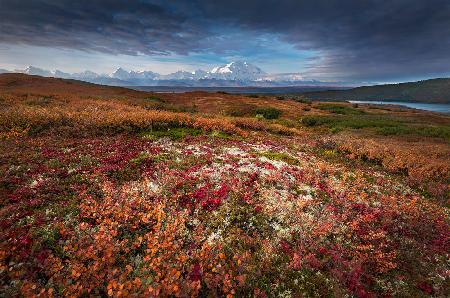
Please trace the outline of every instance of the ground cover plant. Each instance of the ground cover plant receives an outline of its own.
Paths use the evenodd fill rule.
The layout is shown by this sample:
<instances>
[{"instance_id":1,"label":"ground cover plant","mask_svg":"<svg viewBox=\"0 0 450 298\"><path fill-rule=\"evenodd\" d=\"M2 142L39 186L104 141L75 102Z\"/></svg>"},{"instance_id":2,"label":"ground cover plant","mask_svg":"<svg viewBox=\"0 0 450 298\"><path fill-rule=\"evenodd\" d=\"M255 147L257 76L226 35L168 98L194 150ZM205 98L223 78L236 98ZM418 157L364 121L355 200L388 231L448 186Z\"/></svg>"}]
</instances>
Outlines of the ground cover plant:
<instances>
[{"instance_id":1,"label":"ground cover plant","mask_svg":"<svg viewBox=\"0 0 450 298\"><path fill-rule=\"evenodd\" d=\"M391 118L393 127L401 122L394 115L403 114L414 118L403 118L405 128L414 125L446 126L449 118L414 112L381 111L348 105L352 112L344 114L293 101L212 93L168 94L160 95L51 79L8 76L0 77L0 207L0 295L55 297L111 296L184 297L188 296L325 297L445 297L449 292L449 256L450 238L448 204L449 145L445 135L377 134L375 124L358 128L343 124L339 117L369 116L368 121ZM255 106L259 108L273 107L281 111L278 119L257 119L253 116L226 116L231 103ZM333 134L325 124L307 126L298 120L303 117L332 117L343 128ZM195 111L169 111L151 107L155 102L179 106L197 106Z\"/></svg>"}]
</instances>

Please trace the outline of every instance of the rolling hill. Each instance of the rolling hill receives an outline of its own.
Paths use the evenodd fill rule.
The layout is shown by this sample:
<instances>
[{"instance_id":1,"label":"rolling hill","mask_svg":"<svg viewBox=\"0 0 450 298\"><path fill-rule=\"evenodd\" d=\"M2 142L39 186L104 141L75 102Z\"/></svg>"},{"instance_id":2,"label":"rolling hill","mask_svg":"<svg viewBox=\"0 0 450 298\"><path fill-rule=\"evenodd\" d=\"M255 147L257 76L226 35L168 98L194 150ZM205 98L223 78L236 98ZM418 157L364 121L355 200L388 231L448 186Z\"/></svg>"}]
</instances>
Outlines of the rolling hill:
<instances>
[{"instance_id":1,"label":"rolling hill","mask_svg":"<svg viewBox=\"0 0 450 298\"><path fill-rule=\"evenodd\" d=\"M436 78L438 79L433 79L414 82L359 87L347 90L340 90L309 92L303 94L310 99L323 100L361 100L376 101L388 100L432 103L450 103L450 78Z\"/></svg>"},{"instance_id":2,"label":"rolling hill","mask_svg":"<svg viewBox=\"0 0 450 298\"><path fill-rule=\"evenodd\" d=\"M0 292L0 297L83 297L88 296L201 297L383 297L390 296L425 297L445 297L449 290L442 277L448 268L449 227L448 214L450 167L450 116L390 106L380 108L344 103L295 101L284 97L198 92L160 94L70 80L15 74L1 74L0 79Z\"/></svg>"}]
</instances>

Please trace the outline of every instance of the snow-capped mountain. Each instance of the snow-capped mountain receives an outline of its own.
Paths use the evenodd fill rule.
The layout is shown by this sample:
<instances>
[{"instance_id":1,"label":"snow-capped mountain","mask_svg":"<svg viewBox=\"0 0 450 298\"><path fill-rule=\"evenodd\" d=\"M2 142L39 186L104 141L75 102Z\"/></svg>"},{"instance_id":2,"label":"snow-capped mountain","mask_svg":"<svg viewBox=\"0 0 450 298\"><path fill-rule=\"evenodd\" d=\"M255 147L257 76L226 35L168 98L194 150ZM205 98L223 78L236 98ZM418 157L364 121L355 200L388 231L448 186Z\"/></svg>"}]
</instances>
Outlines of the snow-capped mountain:
<instances>
[{"instance_id":1,"label":"snow-capped mountain","mask_svg":"<svg viewBox=\"0 0 450 298\"><path fill-rule=\"evenodd\" d=\"M94 72L87 70L86 71L78 73L75 73L71 75L71 78L76 79L89 81L87 80L94 80L99 78L103 76Z\"/></svg>"},{"instance_id":2,"label":"snow-capped mountain","mask_svg":"<svg viewBox=\"0 0 450 298\"><path fill-rule=\"evenodd\" d=\"M250 63L243 61L236 61L219 66L217 66L208 71L200 69L190 72L181 70L170 74L162 75L148 70L142 71L126 70L120 67L110 74L98 74L88 70L77 73L69 73L58 70L52 71L30 66L23 70L18 70L14 71L34 75L80 80L94 83L110 85L131 86L156 86L160 85L173 86L222 86L262 86L266 87L275 86L289 86L320 85L324 83L312 80L306 80L300 73L274 74L268 74L258 67ZM9 72L6 70L0 70L0 72Z\"/></svg>"},{"instance_id":3,"label":"snow-capped mountain","mask_svg":"<svg viewBox=\"0 0 450 298\"><path fill-rule=\"evenodd\" d=\"M54 77L62 78L66 79L70 79L73 75L69 73L63 72L59 70L55 70L53 73Z\"/></svg>"},{"instance_id":4,"label":"snow-capped mountain","mask_svg":"<svg viewBox=\"0 0 450 298\"><path fill-rule=\"evenodd\" d=\"M26 74L33 75L45 76L48 77L53 75L53 73L47 70L46 70L39 68L31 66L29 66L24 70L20 72L22 72Z\"/></svg>"},{"instance_id":5,"label":"snow-capped mountain","mask_svg":"<svg viewBox=\"0 0 450 298\"><path fill-rule=\"evenodd\" d=\"M211 78L220 79L230 80L249 81L254 81L263 77L267 74L258 67L246 62L242 61L235 61L237 62L232 62L225 65L225 66L213 68L209 73Z\"/></svg>"},{"instance_id":6,"label":"snow-capped mountain","mask_svg":"<svg viewBox=\"0 0 450 298\"><path fill-rule=\"evenodd\" d=\"M302 81L305 79L304 78L301 74L295 73L285 73L281 74L273 74L267 75L261 78L260 78L256 80L275 81Z\"/></svg>"},{"instance_id":7,"label":"snow-capped mountain","mask_svg":"<svg viewBox=\"0 0 450 298\"><path fill-rule=\"evenodd\" d=\"M196 73L197 72L178 71L167 75L162 75L158 78L161 80L196 80L200 79Z\"/></svg>"},{"instance_id":8,"label":"snow-capped mountain","mask_svg":"<svg viewBox=\"0 0 450 298\"><path fill-rule=\"evenodd\" d=\"M117 70L110 75L113 78L126 81L133 80L153 80L159 77L160 75L151 71L127 71L120 67Z\"/></svg>"}]
</instances>

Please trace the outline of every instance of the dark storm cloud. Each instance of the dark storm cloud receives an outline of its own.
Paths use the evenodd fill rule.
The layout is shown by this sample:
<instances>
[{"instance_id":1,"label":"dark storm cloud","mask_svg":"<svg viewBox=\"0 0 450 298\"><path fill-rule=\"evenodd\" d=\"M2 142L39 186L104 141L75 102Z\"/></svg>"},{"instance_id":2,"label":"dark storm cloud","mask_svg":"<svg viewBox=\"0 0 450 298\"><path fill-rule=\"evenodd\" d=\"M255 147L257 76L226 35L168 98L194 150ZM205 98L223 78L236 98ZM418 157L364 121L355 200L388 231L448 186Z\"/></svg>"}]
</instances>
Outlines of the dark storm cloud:
<instances>
[{"instance_id":1,"label":"dark storm cloud","mask_svg":"<svg viewBox=\"0 0 450 298\"><path fill-rule=\"evenodd\" d=\"M364 79L391 79L399 76L408 77L426 74L450 73L450 0L415 0L371 1L362 0L346 1L254 1L250 0L244 1L229 0L206 4L207 14L216 18L223 18L244 28L263 30L281 34L282 38L300 49L311 49L319 51L320 60L314 61L321 64L311 63L311 72L344 73L348 76Z\"/></svg>"},{"instance_id":2,"label":"dark storm cloud","mask_svg":"<svg viewBox=\"0 0 450 298\"><path fill-rule=\"evenodd\" d=\"M199 52L206 51L222 54L227 46L219 43L228 32L241 32L242 39L234 42L242 48L253 46L249 41L258 34L273 34L299 49L314 50L318 57L309 61L307 72L320 76L329 75L351 78L380 80L450 73L450 0L394 0L390 1L358 0L349 1L339 0L292 1L272 0L263 1L245 0L210 1L206 0L184 1L92 1L40 0L32 1L0 0L0 42L16 44L20 43L56 47L72 48L118 54L158 54Z\"/></svg>"},{"instance_id":3,"label":"dark storm cloud","mask_svg":"<svg viewBox=\"0 0 450 298\"><path fill-rule=\"evenodd\" d=\"M43 46L71 48L96 51L109 53L135 55L139 53L148 54L165 54L171 52L183 54L199 48L198 41L206 37L206 32L201 26L201 20L195 23L189 21L189 15L177 10L177 8L146 1L83 0L79 1L65 0L36 0L30 1L0 0L0 42L9 43L20 43Z\"/></svg>"}]
</instances>

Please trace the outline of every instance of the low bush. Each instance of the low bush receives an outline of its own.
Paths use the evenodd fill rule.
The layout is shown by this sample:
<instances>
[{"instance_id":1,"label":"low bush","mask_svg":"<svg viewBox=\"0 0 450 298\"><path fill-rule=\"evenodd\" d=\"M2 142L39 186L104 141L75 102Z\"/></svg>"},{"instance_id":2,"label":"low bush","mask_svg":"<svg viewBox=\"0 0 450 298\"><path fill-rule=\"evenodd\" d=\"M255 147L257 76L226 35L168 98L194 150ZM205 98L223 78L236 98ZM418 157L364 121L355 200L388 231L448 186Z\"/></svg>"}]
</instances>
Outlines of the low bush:
<instances>
[{"instance_id":1,"label":"low bush","mask_svg":"<svg viewBox=\"0 0 450 298\"><path fill-rule=\"evenodd\" d=\"M153 96L150 96L144 99L146 100L146 101L159 103L163 103L167 102L163 99L155 95L151 95Z\"/></svg>"},{"instance_id":2,"label":"low bush","mask_svg":"<svg viewBox=\"0 0 450 298\"><path fill-rule=\"evenodd\" d=\"M446 126L447 127L429 126L391 126L387 127L381 127L375 130L379 135L415 135L431 137L444 138L442 139L450 140L450 127Z\"/></svg>"},{"instance_id":3,"label":"low bush","mask_svg":"<svg viewBox=\"0 0 450 298\"><path fill-rule=\"evenodd\" d=\"M308 99L304 98L300 98L302 97L298 98L295 98L294 100L301 103L308 104L312 104L312 101Z\"/></svg>"},{"instance_id":4,"label":"low bush","mask_svg":"<svg viewBox=\"0 0 450 298\"><path fill-rule=\"evenodd\" d=\"M339 104L326 103L322 103L318 105L315 107L321 110L328 111L332 113L339 114L348 115L353 114L357 115L360 114L364 114L364 111L360 110L355 107Z\"/></svg>"},{"instance_id":5,"label":"low bush","mask_svg":"<svg viewBox=\"0 0 450 298\"><path fill-rule=\"evenodd\" d=\"M63 107L57 107L47 108L23 106L18 105L13 108L6 109L5 113L0 114L0 134L11 135L15 132L26 131L30 134L38 134L48 131L58 132L63 130L72 134L80 134L87 133L98 134L133 133L148 129L162 129L182 127L197 128L207 131L220 130L226 132L243 136L247 133L238 128L227 119L221 118L210 118L196 117L183 111L177 112L150 110L135 106L129 106L112 102L102 103L98 102L86 102L82 104L69 104Z\"/></svg>"},{"instance_id":6,"label":"low bush","mask_svg":"<svg viewBox=\"0 0 450 298\"><path fill-rule=\"evenodd\" d=\"M196 136L202 134L202 130L197 128L191 128L180 127L176 128L171 128L156 130L146 130L138 134L142 137L150 139L158 139L164 137L168 137L173 140L181 139L187 136Z\"/></svg>"},{"instance_id":7,"label":"low bush","mask_svg":"<svg viewBox=\"0 0 450 298\"><path fill-rule=\"evenodd\" d=\"M269 108L259 108L254 111L254 112L257 116L258 114L263 115L265 119L277 119L281 116L282 112L278 109L271 107L267 107Z\"/></svg>"},{"instance_id":8,"label":"low bush","mask_svg":"<svg viewBox=\"0 0 450 298\"><path fill-rule=\"evenodd\" d=\"M247 96L247 97L252 98L259 98L260 96L256 94L250 94L248 95Z\"/></svg>"},{"instance_id":9,"label":"low bush","mask_svg":"<svg viewBox=\"0 0 450 298\"><path fill-rule=\"evenodd\" d=\"M363 117L352 115L332 116L328 116L318 115L314 116L306 116L301 119L302 124L306 126L318 126L322 125L331 128L336 127L357 129L375 127L393 127L401 125L401 121L392 119L387 117L376 115L366 115Z\"/></svg>"},{"instance_id":10,"label":"low bush","mask_svg":"<svg viewBox=\"0 0 450 298\"><path fill-rule=\"evenodd\" d=\"M225 115L234 117L238 117L253 116L254 114L254 110L258 107L256 106L257 105L247 104L243 103L245 104L241 104L238 106L234 106L229 108L225 111Z\"/></svg>"},{"instance_id":11,"label":"low bush","mask_svg":"<svg viewBox=\"0 0 450 298\"><path fill-rule=\"evenodd\" d=\"M301 117L301 123L307 127L312 127L323 126L329 128L333 133L347 129L373 129L378 135L414 135L419 136L441 138L446 140L450 140L450 127L446 126L433 126L420 124L416 124L408 122L404 119L398 118L395 119L389 116L377 115L366 115L362 116L352 115L326 116L318 115L314 115Z\"/></svg>"},{"instance_id":12,"label":"low bush","mask_svg":"<svg viewBox=\"0 0 450 298\"><path fill-rule=\"evenodd\" d=\"M307 116L302 118L301 119L301 123L305 126L311 127L313 126L320 125L320 122L318 121L318 117L312 116Z\"/></svg>"}]
</instances>

